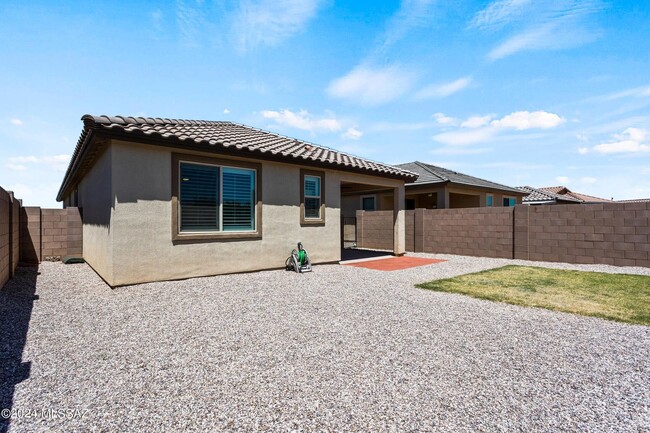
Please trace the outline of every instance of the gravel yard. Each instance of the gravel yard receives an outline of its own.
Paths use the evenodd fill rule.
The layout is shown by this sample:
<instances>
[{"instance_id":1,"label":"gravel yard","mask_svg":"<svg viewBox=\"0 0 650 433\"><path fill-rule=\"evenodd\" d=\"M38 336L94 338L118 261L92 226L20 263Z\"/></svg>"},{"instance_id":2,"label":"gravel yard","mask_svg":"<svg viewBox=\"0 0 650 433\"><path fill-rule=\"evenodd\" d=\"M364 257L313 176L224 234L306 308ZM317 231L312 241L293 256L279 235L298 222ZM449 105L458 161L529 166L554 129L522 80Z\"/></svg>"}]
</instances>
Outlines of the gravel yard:
<instances>
[{"instance_id":1,"label":"gravel yard","mask_svg":"<svg viewBox=\"0 0 650 433\"><path fill-rule=\"evenodd\" d=\"M0 325L2 370L1 401L15 410L8 431L444 431L577 431L650 432L650 327L630 325L538 309L525 308L414 288L413 284L509 264L527 264L531 262L455 256L414 254L422 257L445 258L446 262L392 273L339 265L316 266L310 275L273 271L147 284L111 289L86 265L41 264L38 276L26 269L0 293ZM546 264L558 268L649 274L650 269L587 265ZM26 410L80 410L84 417L26 416Z\"/></svg>"}]
</instances>

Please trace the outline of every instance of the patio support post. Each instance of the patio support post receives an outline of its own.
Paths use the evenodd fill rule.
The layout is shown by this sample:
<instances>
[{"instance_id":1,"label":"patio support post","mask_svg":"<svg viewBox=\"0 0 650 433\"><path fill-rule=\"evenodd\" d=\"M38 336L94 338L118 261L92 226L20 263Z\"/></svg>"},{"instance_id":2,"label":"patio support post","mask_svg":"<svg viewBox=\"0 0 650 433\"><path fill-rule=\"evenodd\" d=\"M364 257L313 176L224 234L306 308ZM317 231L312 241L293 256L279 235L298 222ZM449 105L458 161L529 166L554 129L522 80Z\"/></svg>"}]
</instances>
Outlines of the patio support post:
<instances>
[{"instance_id":1,"label":"patio support post","mask_svg":"<svg viewBox=\"0 0 650 433\"><path fill-rule=\"evenodd\" d=\"M406 241L405 237L406 233L405 228L405 189L404 184L394 189L393 193L394 201L393 224L394 224L393 245L394 243L393 250L394 255L399 256L404 255L406 248Z\"/></svg>"}]
</instances>

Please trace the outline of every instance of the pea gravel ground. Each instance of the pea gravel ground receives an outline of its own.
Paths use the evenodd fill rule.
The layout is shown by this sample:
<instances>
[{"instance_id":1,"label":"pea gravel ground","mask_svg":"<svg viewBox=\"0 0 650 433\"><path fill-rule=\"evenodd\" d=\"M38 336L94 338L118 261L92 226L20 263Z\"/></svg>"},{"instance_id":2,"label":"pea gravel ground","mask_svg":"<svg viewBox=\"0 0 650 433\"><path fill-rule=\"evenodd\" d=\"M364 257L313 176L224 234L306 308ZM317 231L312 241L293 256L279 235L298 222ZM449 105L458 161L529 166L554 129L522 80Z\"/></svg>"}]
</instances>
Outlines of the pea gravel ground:
<instances>
[{"instance_id":1,"label":"pea gravel ground","mask_svg":"<svg viewBox=\"0 0 650 433\"><path fill-rule=\"evenodd\" d=\"M41 264L39 276L25 269L0 294L3 377L3 401L13 397L9 431L185 431L408 432L553 431L650 432L650 328L530 308L525 308L414 288L415 283L516 263L530 262L441 255L419 255L450 260L444 263L401 271L385 272L338 265L318 265L310 275L274 271L147 284L111 289L86 265ZM549 267L649 274L650 269L538 263ZM84 416L25 416L24 411L78 409ZM26 364L31 366L23 381L19 376ZM23 349L20 333L27 330Z\"/></svg>"}]
</instances>

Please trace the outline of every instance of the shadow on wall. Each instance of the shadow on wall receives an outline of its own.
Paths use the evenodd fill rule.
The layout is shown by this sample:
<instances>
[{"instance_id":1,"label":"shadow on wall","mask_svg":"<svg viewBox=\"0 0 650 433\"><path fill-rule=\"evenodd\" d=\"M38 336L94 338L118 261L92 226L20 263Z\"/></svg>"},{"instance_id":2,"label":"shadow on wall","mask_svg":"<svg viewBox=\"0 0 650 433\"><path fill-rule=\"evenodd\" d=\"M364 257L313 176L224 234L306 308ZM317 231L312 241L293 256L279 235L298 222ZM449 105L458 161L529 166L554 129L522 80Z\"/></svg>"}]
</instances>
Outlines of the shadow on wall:
<instances>
[{"instance_id":1,"label":"shadow on wall","mask_svg":"<svg viewBox=\"0 0 650 433\"><path fill-rule=\"evenodd\" d=\"M32 207L27 208L23 207L20 210L20 230L21 234L20 249L20 261L24 263L37 264L41 261L41 253L40 249L41 241L41 233L42 229L41 222L40 208Z\"/></svg>"},{"instance_id":2,"label":"shadow on wall","mask_svg":"<svg viewBox=\"0 0 650 433\"><path fill-rule=\"evenodd\" d=\"M29 377L31 369L31 362L22 362L22 355L26 340L34 301L39 298L35 293L38 274L38 267L18 267L13 279L8 282L0 291L0 409L12 409L15 386ZM11 419L0 416L0 433L4 433L8 431Z\"/></svg>"}]
</instances>

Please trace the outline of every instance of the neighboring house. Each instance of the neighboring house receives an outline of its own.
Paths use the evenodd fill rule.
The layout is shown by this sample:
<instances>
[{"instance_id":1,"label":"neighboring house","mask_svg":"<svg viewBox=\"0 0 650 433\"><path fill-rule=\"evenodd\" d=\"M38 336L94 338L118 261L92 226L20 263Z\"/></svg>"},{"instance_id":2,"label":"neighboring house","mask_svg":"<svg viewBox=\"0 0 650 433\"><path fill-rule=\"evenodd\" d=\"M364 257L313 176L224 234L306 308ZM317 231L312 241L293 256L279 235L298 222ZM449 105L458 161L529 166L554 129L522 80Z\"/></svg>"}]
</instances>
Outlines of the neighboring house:
<instances>
[{"instance_id":1,"label":"neighboring house","mask_svg":"<svg viewBox=\"0 0 650 433\"><path fill-rule=\"evenodd\" d=\"M614 200L597 197L592 196L582 193L575 192L564 186L555 186L553 187L543 187L538 189L546 192L550 192L561 196L574 198L580 200L583 204L600 203L612 202Z\"/></svg>"},{"instance_id":2,"label":"neighboring house","mask_svg":"<svg viewBox=\"0 0 650 433\"><path fill-rule=\"evenodd\" d=\"M83 257L110 286L283 267L286 258L301 240L315 263L339 261L341 253L341 197L344 190L371 188L394 196L394 254L405 252L404 195L406 182L414 182L416 175L406 170L356 157L317 145L234 123L133 117L84 116L83 129L57 197L66 206L79 206L83 221Z\"/></svg>"},{"instance_id":3,"label":"neighboring house","mask_svg":"<svg viewBox=\"0 0 650 433\"><path fill-rule=\"evenodd\" d=\"M526 186L517 187L528 194L522 200L523 204L531 205L554 204L579 204L583 202L576 198L561 195Z\"/></svg>"},{"instance_id":4,"label":"neighboring house","mask_svg":"<svg viewBox=\"0 0 650 433\"><path fill-rule=\"evenodd\" d=\"M528 193L523 199L523 203L531 205L548 204L582 204L605 203L613 202L612 200L596 197L581 193L574 192L563 186L537 188L533 188L528 186L524 186L518 188Z\"/></svg>"},{"instance_id":5,"label":"neighboring house","mask_svg":"<svg viewBox=\"0 0 650 433\"><path fill-rule=\"evenodd\" d=\"M640 199L635 199L621 200L617 200L614 202L621 203L643 203L650 202L650 198L642 198Z\"/></svg>"},{"instance_id":6,"label":"neighboring house","mask_svg":"<svg viewBox=\"0 0 650 433\"><path fill-rule=\"evenodd\" d=\"M526 194L515 188L422 162L417 161L398 165L396 167L417 173L419 177L416 181L406 184L406 209L425 208L429 209L512 206L516 204L521 204L521 199Z\"/></svg>"}]
</instances>

